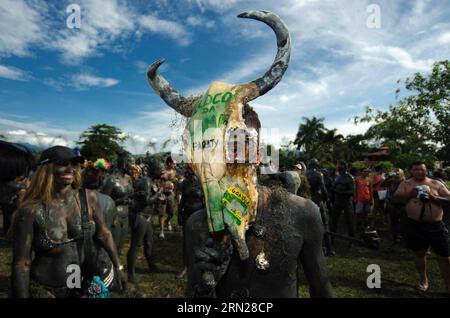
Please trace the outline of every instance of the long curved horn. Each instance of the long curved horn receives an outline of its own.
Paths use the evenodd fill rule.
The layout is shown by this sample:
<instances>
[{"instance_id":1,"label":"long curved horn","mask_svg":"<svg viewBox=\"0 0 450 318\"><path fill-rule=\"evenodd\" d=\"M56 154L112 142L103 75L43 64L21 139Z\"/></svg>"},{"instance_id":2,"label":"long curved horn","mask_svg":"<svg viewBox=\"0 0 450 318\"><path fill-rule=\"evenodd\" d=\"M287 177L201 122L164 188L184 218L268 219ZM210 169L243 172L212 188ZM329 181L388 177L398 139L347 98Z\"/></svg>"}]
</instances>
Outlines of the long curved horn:
<instances>
[{"instance_id":1,"label":"long curved horn","mask_svg":"<svg viewBox=\"0 0 450 318\"><path fill-rule=\"evenodd\" d=\"M184 116L191 117L194 104L202 96L195 96L186 98L173 88L167 80L158 73L158 67L166 61L163 59L159 59L150 65L147 71L147 80L150 85L157 94L172 108L176 111Z\"/></svg>"},{"instance_id":2,"label":"long curved horn","mask_svg":"<svg viewBox=\"0 0 450 318\"><path fill-rule=\"evenodd\" d=\"M291 48L289 31L284 23L279 16L271 12L265 11L247 11L238 15L239 18L248 18L258 20L265 23L272 28L276 35L277 39L277 44L278 50L274 62L266 73L261 77L251 82L257 85L259 92L259 96L263 95L276 86L284 74L289 65Z\"/></svg>"}]
</instances>

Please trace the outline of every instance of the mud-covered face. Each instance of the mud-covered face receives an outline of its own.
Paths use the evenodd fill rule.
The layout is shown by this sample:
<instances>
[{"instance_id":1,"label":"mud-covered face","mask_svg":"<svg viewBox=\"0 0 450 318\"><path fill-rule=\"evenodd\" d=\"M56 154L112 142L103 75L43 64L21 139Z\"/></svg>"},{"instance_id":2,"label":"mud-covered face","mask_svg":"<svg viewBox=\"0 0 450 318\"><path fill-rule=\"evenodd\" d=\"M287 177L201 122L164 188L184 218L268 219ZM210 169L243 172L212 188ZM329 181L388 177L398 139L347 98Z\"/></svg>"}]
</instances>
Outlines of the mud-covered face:
<instances>
[{"instance_id":1,"label":"mud-covered face","mask_svg":"<svg viewBox=\"0 0 450 318\"><path fill-rule=\"evenodd\" d=\"M66 164L68 165L53 164L53 176L55 184L62 187L70 185L73 183L75 177L76 167L70 163Z\"/></svg>"},{"instance_id":2,"label":"mud-covered face","mask_svg":"<svg viewBox=\"0 0 450 318\"><path fill-rule=\"evenodd\" d=\"M257 149L258 133L255 129L246 126L243 116L243 107L247 97L257 93L253 86L235 86L223 83L213 83L205 94L196 104L192 115L188 122L184 137L184 142L187 156L193 170L201 182L206 202L208 217L208 224L210 232L220 232L227 229L233 238L242 260L248 257L248 252L245 242L245 232L249 224L255 220L256 216L257 196L255 166L258 162Z\"/></svg>"}]
</instances>

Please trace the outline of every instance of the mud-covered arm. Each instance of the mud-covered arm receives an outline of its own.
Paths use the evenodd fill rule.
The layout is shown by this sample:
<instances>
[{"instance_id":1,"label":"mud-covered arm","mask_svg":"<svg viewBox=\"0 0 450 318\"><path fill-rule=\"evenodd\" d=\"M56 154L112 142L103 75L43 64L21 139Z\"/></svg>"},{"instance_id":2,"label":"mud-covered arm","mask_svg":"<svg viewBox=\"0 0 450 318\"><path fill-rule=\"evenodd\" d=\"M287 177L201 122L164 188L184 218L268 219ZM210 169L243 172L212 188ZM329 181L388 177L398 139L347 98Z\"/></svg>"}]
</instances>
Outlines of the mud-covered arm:
<instances>
[{"instance_id":1,"label":"mud-covered arm","mask_svg":"<svg viewBox=\"0 0 450 318\"><path fill-rule=\"evenodd\" d=\"M30 273L31 265L32 245L34 233L34 213L28 209L20 209L17 213L14 225L13 255L12 272L12 294L14 298L26 298L30 297L29 292Z\"/></svg>"},{"instance_id":2,"label":"mud-covered arm","mask_svg":"<svg viewBox=\"0 0 450 318\"><path fill-rule=\"evenodd\" d=\"M93 211L93 218L96 225L96 236L102 246L108 254L115 268L120 268L120 262L115 244L111 233L109 229L105 220L104 213L98 204L95 204Z\"/></svg>"},{"instance_id":3,"label":"mud-covered arm","mask_svg":"<svg viewBox=\"0 0 450 318\"><path fill-rule=\"evenodd\" d=\"M152 195L150 194L147 196L146 201L147 205L149 205L155 203L158 199L161 194L162 194L163 190L164 189L160 188L159 191Z\"/></svg>"},{"instance_id":4,"label":"mud-covered arm","mask_svg":"<svg viewBox=\"0 0 450 318\"><path fill-rule=\"evenodd\" d=\"M227 269L233 249L231 244L227 245L223 245L215 242L211 239L206 222L206 210L200 210L192 215L187 221L186 226L186 240L187 270L187 281L186 297L195 298L209 298L216 297L216 292L215 288Z\"/></svg>"},{"instance_id":5,"label":"mud-covered arm","mask_svg":"<svg viewBox=\"0 0 450 318\"><path fill-rule=\"evenodd\" d=\"M304 244L299 259L303 267L306 278L308 280L309 286L310 297L315 298L327 298L336 297L328 277L325 258L323 254L322 243L324 231L320 215L319 209L311 204L306 206L307 212L302 214L300 222L304 222Z\"/></svg>"}]
</instances>

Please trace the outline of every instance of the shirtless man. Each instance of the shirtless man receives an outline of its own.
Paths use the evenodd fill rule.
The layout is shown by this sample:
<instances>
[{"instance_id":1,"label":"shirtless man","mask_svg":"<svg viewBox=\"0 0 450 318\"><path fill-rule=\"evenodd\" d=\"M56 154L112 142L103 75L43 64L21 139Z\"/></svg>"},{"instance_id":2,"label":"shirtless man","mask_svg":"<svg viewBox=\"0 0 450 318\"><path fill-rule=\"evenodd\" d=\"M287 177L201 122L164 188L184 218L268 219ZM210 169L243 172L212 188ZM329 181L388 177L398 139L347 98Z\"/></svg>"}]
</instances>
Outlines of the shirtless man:
<instances>
[{"instance_id":1,"label":"shirtless man","mask_svg":"<svg viewBox=\"0 0 450 318\"><path fill-rule=\"evenodd\" d=\"M443 214L442 201L450 198L450 191L440 182L427 177L427 168L424 162L415 162L410 166L412 178L402 182L394 195L394 200L399 203L404 203L407 216L404 227L407 244L407 247L415 253L415 263L420 276L419 290L424 292L428 290L429 286L429 282L426 271L426 253L430 246L438 256L437 258L440 269L449 294L450 294L450 261L449 238L448 231L444 225L443 221Z\"/></svg>"}]
</instances>

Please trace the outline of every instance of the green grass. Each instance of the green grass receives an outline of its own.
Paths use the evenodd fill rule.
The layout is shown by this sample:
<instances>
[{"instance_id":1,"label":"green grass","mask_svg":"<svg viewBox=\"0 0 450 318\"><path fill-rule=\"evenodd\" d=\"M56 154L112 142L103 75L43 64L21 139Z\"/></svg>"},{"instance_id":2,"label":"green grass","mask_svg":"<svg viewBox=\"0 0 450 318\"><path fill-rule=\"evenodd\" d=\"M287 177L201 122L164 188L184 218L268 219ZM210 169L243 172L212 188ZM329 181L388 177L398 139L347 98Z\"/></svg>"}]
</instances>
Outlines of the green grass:
<instances>
[{"instance_id":1,"label":"green grass","mask_svg":"<svg viewBox=\"0 0 450 318\"><path fill-rule=\"evenodd\" d=\"M391 242L387 239L388 233L383 231L380 251L375 251L356 246L349 248L348 243L336 240L338 257L327 258L328 273L332 284L338 297L357 298L384 297L407 297L411 298L420 297L439 297L444 290L444 286L434 254L428 257L428 270L431 286L429 292L423 296L414 290L418 280L411 253L405 249L401 245L391 246ZM173 297L183 297L187 278L177 279L176 274L182 270L181 233L177 231L166 233L166 240L161 240L156 236L158 233L156 224L155 239L155 246L158 266L163 270L159 273L149 273L142 251L139 257L137 265L137 271L141 281L136 285L130 284L127 292L123 294L113 293L112 297L156 297L160 298ZM0 237L0 298L8 297L9 291L9 280L11 264L11 249L6 243L4 237ZM381 289L367 289L366 280L369 275L366 271L368 264L378 264L381 268ZM310 297L304 276L300 273L301 285L299 293L301 297ZM122 263L126 265L126 254L128 247L128 242L123 251L121 258Z\"/></svg>"}]
</instances>

